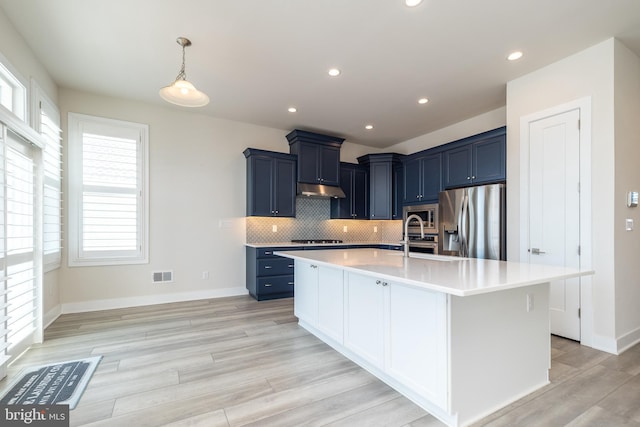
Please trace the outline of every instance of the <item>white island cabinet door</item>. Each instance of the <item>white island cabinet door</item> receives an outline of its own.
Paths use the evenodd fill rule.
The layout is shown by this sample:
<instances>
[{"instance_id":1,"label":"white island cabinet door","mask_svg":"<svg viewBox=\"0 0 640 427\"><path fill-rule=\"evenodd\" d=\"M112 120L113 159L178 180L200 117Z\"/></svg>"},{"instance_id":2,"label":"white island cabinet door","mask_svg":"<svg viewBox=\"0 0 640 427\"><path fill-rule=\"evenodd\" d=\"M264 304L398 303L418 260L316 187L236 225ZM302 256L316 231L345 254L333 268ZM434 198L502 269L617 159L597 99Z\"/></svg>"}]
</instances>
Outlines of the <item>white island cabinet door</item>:
<instances>
[{"instance_id":1,"label":"white island cabinet door","mask_svg":"<svg viewBox=\"0 0 640 427\"><path fill-rule=\"evenodd\" d=\"M389 333L386 348L386 362L385 371L418 394L446 410L447 406L447 380L448 376L447 357L447 303L445 294L391 282L388 287L389 321Z\"/></svg>"},{"instance_id":2,"label":"white island cabinet door","mask_svg":"<svg viewBox=\"0 0 640 427\"><path fill-rule=\"evenodd\" d=\"M307 323L314 327L317 327L318 317L318 266L314 264L297 260L295 262L294 285L294 314L299 320Z\"/></svg>"},{"instance_id":3,"label":"white island cabinet door","mask_svg":"<svg viewBox=\"0 0 640 427\"><path fill-rule=\"evenodd\" d=\"M343 270L324 266L319 266L319 273L318 300L318 329L329 337L343 345L344 325L344 319L343 315L344 309L344 304Z\"/></svg>"},{"instance_id":4,"label":"white island cabinet door","mask_svg":"<svg viewBox=\"0 0 640 427\"><path fill-rule=\"evenodd\" d=\"M353 273L348 273L345 288L345 328L344 345L365 361L377 368L384 369L384 282L369 276L365 276Z\"/></svg>"}]
</instances>

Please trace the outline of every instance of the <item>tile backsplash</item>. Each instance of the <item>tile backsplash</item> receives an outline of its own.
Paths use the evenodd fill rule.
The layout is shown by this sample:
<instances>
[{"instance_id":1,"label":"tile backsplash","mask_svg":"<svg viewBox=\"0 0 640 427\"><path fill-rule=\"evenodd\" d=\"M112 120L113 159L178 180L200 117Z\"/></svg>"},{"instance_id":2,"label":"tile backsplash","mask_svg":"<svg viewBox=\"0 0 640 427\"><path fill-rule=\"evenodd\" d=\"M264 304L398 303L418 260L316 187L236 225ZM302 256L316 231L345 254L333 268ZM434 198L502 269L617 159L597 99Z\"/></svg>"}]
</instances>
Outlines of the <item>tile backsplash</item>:
<instances>
[{"instance_id":1,"label":"tile backsplash","mask_svg":"<svg viewBox=\"0 0 640 427\"><path fill-rule=\"evenodd\" d=\"M349 242L369 241L374 242L385 242L400 241L402 237L402 220L352 220L330 219L330 200L304 197L296 197L296 218L246 217L246 237L248 243L288 242L293 239L337 239ZM373 230L377 227L377 232Z\"/></svg>"}]
</instances>

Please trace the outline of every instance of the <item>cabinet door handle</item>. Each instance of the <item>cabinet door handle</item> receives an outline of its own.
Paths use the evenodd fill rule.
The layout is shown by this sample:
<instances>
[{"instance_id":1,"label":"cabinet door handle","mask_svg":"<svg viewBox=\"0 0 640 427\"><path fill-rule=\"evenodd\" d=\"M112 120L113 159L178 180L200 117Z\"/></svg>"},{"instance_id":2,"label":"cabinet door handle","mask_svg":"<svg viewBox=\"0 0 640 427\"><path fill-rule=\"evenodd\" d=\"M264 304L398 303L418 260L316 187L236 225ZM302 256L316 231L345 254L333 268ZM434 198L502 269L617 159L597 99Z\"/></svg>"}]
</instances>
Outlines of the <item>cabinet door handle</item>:
<instances>
[{"instance_id":1,"label":"cabinet door handle","mask_svg":"<svg viewBox=\"0 0 640 427\"><path fill-rule=\"evenodd\" d=\"M388 286L388 282L382 282L382 286Z\"/></svg>"},{"instance_id":2,"label":"cabinet door handle","mask_svg":"<svg viewBox=\"0 0 640 427\"><path fill-rule=\"evenodd\" d=\"M472 178L469 176L468 175L467 180L470 180Z\"/></svg>"},{"instance_id":3,"label":"cabinet door handle","mask_svg":"<svg viewBox=\"0 0 640 427\"><path fill-rule=\"evenodd\" d=\"M272 287L272 284L268 283L263 286L267 287Z\"/></svg>"},{"instance_id":4,"label":"cabinet door handle","mask_svg":"<svg viewBox=\"0 0 640 427\"><path fill-rule=\"evenodd\" d=\"M266 255L270 255L273 253L270 251L265 251L264 254Z\"/></svg>"},{"instance_id":5,"label":"cabinet door handle","mask_svg":"<svg viewBox=\"0 0 640 427\"><path fill-rule=\"evenodd\" d=\"M310 267L315 269L316 267L317 269L317 265L310 265Z\"/></svg>"},{"instance_id":6,"label":"cabinet door handle","mask_svg":"<svg viewBox=\"0 0 640 427\"><path fill-rule=\"evenodd\" d=\"M288 282L288 286L289 285L293 286L294 284L294 282Z\"/></svg>"},{"instance_id":7,"label":"cabinet door handle","mask_svg":"<svg viewBox=\"0 0 640 427\"><path fill-rule=\"evenodd\" d=\"M382 281L380 280L376 280L376 284L378 284L378 285L382 283Z\"/></svg>"},{"instance_id":8,"label":"cabinet door handle","mask_svg":"<svg viewBox=\"0 0 640 427\"><path fill-rule=\"evenodd\" d=\"M266 265L268 266L264 266L265 269L272 269L272 266Z\"/></svg>"},{"instance_id":9,"label":"cabinet door handle","mask_svg":"<svg viewBox=\"0 0 640 427\"><path fill-rule=\"evenodd\" d=\"M290 264L289 263L288 268L294 268L294 264Z\"/></svg>"}]
</instances>

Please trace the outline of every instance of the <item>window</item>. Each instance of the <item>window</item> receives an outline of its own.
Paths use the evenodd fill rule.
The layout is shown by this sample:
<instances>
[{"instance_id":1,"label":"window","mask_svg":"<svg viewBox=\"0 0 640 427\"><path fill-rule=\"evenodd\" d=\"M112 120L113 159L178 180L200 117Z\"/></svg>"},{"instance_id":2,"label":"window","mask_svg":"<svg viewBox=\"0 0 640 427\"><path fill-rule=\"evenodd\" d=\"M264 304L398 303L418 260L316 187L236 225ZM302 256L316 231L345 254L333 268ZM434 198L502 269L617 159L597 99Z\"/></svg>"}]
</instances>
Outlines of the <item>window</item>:
<instances>
[{"instance_id":1,"label":"window","mask_svg":"<svg viewBox=\"0 0 640 427\"><path fill-rule=\"evenodd\" d=\"M41 304L38 290L41 285L41 277L38 273L36 254L39 250L36 237L37 230L36 221L39 206L36 178L39 174L34 157L37 150L34 146L9 129L0 125L0 217L0 277L0 294L3 298L0 308L0 318L4 319L0 332L0 374L4 373L7 362L14 358L35 342L41 331L39 308Z\"/></svg>"},{"instance_id":2,"label":"window","mask_svg":"<svg viewBox=\"0 0 640 427\"><path fill-rule=\"evenodd\" d=\"M69 237L69 266L92 265L131 264L148 262L148 125L69 113Z\"/></svg>"},{"instance_id":3,"label":"window","mask_svg":"<svg viewBox=\"0 0 640 427\"><path fill-rule=\"evenodd\" d=\"M25 85L3 64L3 57L0 55L0 105L15 115L22 121L26 121L26 98L27 94Z\"/></svg>"},{"instance_id":4,"label":"window","mask_svg":"<svg viewBox=\"0 0 640 427\"><path fill-rule=\"evenodd\" d=\"M61 215L61 141L60 116L57 108L40 90L34 83L35 90L37 94L36 105L39 111L36 112L39 120L35 125L42 136L45 144L42 155L43 161L43 256L44 271L50 271L60 267L61 259L62 236Z\"/></svg>"}]
</instances>

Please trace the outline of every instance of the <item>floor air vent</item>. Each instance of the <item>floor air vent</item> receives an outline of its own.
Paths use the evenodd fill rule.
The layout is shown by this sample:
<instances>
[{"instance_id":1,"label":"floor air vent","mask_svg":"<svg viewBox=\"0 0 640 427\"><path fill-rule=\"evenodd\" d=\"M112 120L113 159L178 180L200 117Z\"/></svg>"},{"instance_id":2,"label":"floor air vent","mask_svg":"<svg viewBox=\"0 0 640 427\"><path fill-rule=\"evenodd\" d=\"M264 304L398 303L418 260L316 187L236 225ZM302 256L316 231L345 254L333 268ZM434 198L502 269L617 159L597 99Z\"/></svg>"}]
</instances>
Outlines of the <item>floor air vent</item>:
<instances>
[{"instance_id":1,"label":"floor air vent","mask_svg":"<svg viewBox=\"0 0 640 427\"><path fill-rule=\"evenodd\" d=\"M171 271L167 271L165 272L153 272L152 275L152 282L155 283L160 283L173 282L173 272Z\"/></svg>"}]
</instances>

